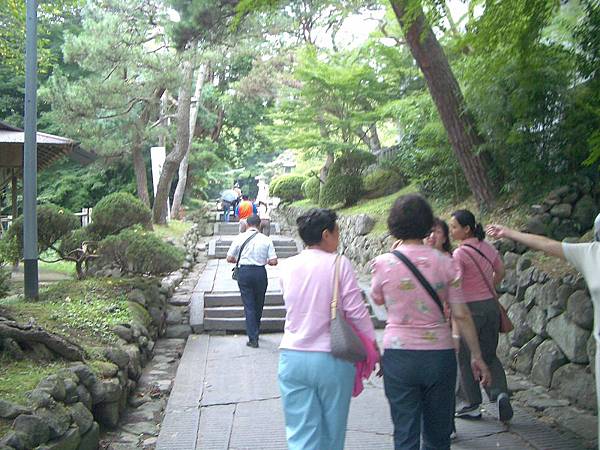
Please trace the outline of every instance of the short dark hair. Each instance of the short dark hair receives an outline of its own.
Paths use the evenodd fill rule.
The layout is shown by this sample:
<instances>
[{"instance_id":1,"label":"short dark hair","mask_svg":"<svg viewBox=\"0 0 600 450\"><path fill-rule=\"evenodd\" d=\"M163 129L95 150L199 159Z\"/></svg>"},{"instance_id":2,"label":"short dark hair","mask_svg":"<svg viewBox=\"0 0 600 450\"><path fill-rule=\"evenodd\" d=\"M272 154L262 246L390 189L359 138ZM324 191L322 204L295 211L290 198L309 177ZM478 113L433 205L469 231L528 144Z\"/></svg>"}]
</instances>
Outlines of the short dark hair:
<instances>
[{"instance_id":1,"label":"short dark hair","mask_svg":"<svg viewBox=\"0 0 600 450\"><path fill-rule=\"evenodd\" d=\"M321 242L322 238L322 232L326 229L333 233L338 215L331 209L317 208L312 208L304 214L298 217L296 221L298 228L298 233L306 246L315 245Z\"/></svg>"},{"instance_id":2,"label":"short dark hair","mask_svg":"<svg viewBox=\"0 0 600 450\"><path fill-rule=\"evenodd\" d=\"M388 220L388 227L391 234L397 239L422 239L429 235L432 229L433 223L433 213L431 208L427 201L421 196L417 194L409 194L398 197L392 207L389 213Z\"/></svg>"},{"instance_id":3,"label":"short dark hair","mask_svg":"<svg viewBox=\"0 0 600 450\"><path fill-rule=\"evenodd\" d=\"M260 225L261 221L260 217L258 215L254 214L253 214L246 219L246 221L249 226L256 227Z\"/></svg>"},{"instance_id":4,"label":"short dark hair","mask_svg":"<svg viewBox=\"0 0 600 450\"><path fill-rule=\"evenodd\" d=\"M246 195L242 195L242 200L246 201L247 199L248 201L248 196Z\"/></svg>"},{"instance_id":5,"label":"short dark hair","mask_svg":"<svg viewBox=\"0 0 600 450\"><path fill-rule=\"evenodd\" d=\"M485 238L485 233L481 224L476 221L474 214L470 211L466 209L462 209L456 211L452 213L452 217L454 217L459 224L463 227L469 226L472 232L474 237L481 241Z\"/></svg>"}]
</instances>

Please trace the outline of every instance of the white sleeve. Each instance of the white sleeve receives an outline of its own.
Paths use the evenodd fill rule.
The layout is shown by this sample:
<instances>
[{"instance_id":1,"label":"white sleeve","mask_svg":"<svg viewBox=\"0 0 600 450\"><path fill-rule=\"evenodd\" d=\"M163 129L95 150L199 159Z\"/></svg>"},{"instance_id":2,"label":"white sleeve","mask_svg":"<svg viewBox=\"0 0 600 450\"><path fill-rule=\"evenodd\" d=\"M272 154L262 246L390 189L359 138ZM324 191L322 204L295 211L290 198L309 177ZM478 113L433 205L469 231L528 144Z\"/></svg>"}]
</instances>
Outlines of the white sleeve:
<instances>
[{"instance_id":1,"label":"white sleeve","mask_svg":"<svg viewBox=\"0 0 600 450\"><path fill-rule=\"evenodd\" d=\"M562 242L562 248L566 259L570 263L581 273L585 276L587 270L591 270L593 269L589 266L594 264L593 251L600 251L600 246L595 243L579 243L577 244Z\"/></svg>"}]
</instances>

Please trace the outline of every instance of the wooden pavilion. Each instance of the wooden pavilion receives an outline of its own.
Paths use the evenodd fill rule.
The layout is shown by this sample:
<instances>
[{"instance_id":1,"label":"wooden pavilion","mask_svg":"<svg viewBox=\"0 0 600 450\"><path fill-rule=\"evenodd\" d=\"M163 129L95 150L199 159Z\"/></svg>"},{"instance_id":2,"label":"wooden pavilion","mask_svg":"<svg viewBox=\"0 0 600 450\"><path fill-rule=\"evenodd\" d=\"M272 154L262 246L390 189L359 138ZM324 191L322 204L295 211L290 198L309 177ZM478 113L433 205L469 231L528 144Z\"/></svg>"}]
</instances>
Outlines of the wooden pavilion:
<instances>
[{"instance_id":1,"label":"wooden pavilion","mask_svg":"<svg viewBox=\"0 0 600 450\"><path fill-rule=\"evenodd\" d=\"M0 190L10 184L11 190L12 217L17 217L17 179L23 176L24 130L0 121ZM78 142L67 138L37 131L37 171L43 170L62 157L67 156L83 165L89 164L96 159L96 155L80 148Z\"/></svg>"}]
</instances>

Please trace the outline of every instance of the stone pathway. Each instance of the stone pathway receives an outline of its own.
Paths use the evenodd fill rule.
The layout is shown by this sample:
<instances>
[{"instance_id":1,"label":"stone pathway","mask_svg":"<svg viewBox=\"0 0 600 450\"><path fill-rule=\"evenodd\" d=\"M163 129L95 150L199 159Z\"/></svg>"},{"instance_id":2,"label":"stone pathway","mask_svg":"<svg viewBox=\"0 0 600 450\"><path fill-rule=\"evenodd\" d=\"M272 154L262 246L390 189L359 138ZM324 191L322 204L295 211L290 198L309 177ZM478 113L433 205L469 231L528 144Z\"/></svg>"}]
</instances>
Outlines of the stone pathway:
<instances>
[{"instance_id":1,"label":"stone pathway","mask_svg":"<svg viewBox=\"0 0 600 450\"><path fill-rule=\"evenodd\" d=\"M160 450L227 449L286 449L283 416L277 382L278 345L282 334L266 334L261 336L259 350L245 347L246 337L241 335L225 336L194 335L189 338L177 375L156 447ZM483 420L479 421L457 420L458 438L453 442L452 449L512 449L565 450L586 448L582 440L560 432L521 407L515 404L515 416L508 430L495 419L495 405L486 403ZM364 392L352 402L346 444L346 449L392 449L392 427L381 379L373 377L367 384Z\"/></svg>"}]
</instances>

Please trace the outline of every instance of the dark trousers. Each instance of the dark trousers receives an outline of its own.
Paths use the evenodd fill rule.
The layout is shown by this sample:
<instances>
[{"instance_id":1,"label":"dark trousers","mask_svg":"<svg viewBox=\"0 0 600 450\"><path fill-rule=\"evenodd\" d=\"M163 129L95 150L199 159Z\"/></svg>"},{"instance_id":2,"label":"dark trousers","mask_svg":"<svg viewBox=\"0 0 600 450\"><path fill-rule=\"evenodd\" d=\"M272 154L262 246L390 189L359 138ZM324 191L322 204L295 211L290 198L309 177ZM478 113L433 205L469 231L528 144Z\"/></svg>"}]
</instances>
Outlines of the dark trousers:
<instances>
[{"instance_id":1,"label":"dark trousers","mask_svg":"<svg viewBox=\"0 0 600 450\"><path fill-rule=\"evenodd\" d=\"M394 449L399 450L449 450L455 404L456 358L453 350L407 350L385 349L383 357L384 387L386 396L390 405L391 414L394 426Z\"/></svg>"},{"instance_id":2,"label":"dark trousers","mask_svg":"<svg viewBox=\"0 0 600 450\"><path fill-rule=\"evenodd\" d=\"M266 270L264 266L258 266L244 265L239 267L238 280L238 284L242 300L244 306L246 329L248 338L253 341L258 339L266 292L268 283Z\"/></svg>"},{"instance_id":3,"label":"dark trousers","mask_svg":"<svg viewBox=\"0 0 600 450\"><path fill-rule=\"evenodd\" d=\"M495 401L499 393L508 393L506 377L503 367L496 354L500 322L500 313L498 304L495 299L467 303L471 313L478 336L483 359L488 366L492 376L492 384L485 389L490 401ZM469 404L480 404L482 400L481 389L478 381L474 379L470 364L471 356L467 344L461 339L458 359L460 368L461 394Z\"/></svg>"}]
</instances>

